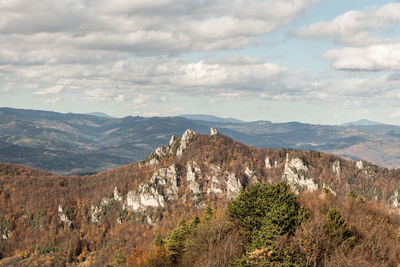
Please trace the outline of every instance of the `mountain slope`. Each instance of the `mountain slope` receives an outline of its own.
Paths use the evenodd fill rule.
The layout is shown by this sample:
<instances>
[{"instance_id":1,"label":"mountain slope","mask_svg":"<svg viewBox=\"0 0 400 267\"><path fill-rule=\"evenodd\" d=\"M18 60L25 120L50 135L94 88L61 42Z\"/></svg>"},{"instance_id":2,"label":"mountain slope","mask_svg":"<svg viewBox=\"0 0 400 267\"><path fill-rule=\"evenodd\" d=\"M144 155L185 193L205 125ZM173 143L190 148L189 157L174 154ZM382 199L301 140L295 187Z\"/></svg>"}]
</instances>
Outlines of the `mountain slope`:
<instances>
[{"instance_id":1,"label":"mountain slope","mask_svg":"<svg viewBox=\"0 0 400 267\"><path fill-rule=\"evenodd\" d=\"M159 148L142 163L134 163L94 175L64 177L9 164L0 164L0 197L1 249L0 254L3 259L0 264L42 266L71 264L76 265L83 263L96 266L109 262L117 247L121 248L126 255L134 251L135 247L148 248L157 233L165 233L175 225L182 216L189 218L201 212L207 204L222 209L232 199L236 198L241 189L255 183L268 184L286 181L296 193L314 192L316 199L327 194L340 200L350 194L359 196L366 201L377 202L399 214L400 172L379 167L366 162L355 162L322 153L293 150L259 149L244 145L213 130L210 135L200 135L192 131L186 131L182 136L172 138L167 146Z\"/></svg>"}]
</instances>

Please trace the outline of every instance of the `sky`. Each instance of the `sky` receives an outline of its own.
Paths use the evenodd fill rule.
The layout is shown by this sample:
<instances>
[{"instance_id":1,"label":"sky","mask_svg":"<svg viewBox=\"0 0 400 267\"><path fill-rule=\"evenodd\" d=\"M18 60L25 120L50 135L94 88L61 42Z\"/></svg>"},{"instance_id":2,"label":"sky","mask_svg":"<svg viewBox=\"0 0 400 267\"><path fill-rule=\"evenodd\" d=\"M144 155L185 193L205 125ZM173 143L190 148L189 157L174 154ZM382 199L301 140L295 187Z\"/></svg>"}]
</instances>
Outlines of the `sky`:
<instances>
[{"instance_id":1,"label":"sky","mask_svg":"<svg viewBox=\"0 0 400 267\"><path fill-rule=\"evenodd\" d=\"M79 113L102 112L118 117L129 116L175 116L181 114L210 114L222 117L232 117L248 121L265 120L276 122L296 121L319 124L337 124L364 118L400 126L400 1L340 0L272 0L112 0L0 0L0 106L7 107Z\"/></svg>"}]
</instances>

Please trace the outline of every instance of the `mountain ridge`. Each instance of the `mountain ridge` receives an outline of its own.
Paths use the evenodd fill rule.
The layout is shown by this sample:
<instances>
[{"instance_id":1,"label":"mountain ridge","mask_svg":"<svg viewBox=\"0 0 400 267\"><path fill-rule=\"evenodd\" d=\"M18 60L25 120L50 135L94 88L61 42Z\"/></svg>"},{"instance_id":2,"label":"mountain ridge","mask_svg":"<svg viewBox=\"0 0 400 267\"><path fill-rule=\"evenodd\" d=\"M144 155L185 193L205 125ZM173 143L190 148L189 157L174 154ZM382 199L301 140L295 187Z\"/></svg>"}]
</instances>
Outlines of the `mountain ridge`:
<instances>
[{"instance_id":1,"label":"mountain ridge","mask_svg":"<svg viewBox=\"0 0 400 267\"><path fill-rule=\"evenodd\" d=\"M116 118L108 114L101 112L91 112L89 113L84 114L87 115L91 115L99 117L114 118Z\"/></svg>"},{"instance_id":2,"label":"mountain ridge","mask_svg":"<svg viewBox=\"0 0 400 267\"><path fill-rule=\"evenodd\" d=\"M381 125L385 125L384 123L373 121L371 121L367 119L361 119L357 121L347 122L340 125L347 126L352 126L350 125L359 126L368 126Z\"/></svg>"},{"instance_id":3,"label":"mountain ridge","mask_svg":"<svg viewBox=\"0 0 400 267\"><path fill-rule=\"evenodd\" d=\"M182 117L193 120L199 120L211 122L230 123L243 123L244 121L234 118L224 118L212 115L206 114L182 114L175 117Z\"/></svg>"}]
</instances>

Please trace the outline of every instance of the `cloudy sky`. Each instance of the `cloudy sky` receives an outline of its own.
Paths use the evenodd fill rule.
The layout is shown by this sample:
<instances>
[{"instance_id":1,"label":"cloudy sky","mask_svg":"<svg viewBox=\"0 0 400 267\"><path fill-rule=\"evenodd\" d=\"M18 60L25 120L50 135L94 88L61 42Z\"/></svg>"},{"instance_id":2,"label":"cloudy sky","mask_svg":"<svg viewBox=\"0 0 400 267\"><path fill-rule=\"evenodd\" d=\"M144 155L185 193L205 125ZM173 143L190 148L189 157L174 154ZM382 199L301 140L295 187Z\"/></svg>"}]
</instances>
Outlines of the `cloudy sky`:
<instances>
[{"instance_id":1,"label":"cloudy sky","mask_svg":"<svg viewBox=\"0 0 400 267\"><path fill-rule=\"evenodd\" d=\"M99 111L118 117L130 115L153 116L166 116L194 113L211 114L224 117L233 117L245 120L296 121L326 124L334 124L364 118L400 125L400 2L380 0L192 0L56 0L0 0L0 106L80 113Z\"/></svg>"}]
</instances>

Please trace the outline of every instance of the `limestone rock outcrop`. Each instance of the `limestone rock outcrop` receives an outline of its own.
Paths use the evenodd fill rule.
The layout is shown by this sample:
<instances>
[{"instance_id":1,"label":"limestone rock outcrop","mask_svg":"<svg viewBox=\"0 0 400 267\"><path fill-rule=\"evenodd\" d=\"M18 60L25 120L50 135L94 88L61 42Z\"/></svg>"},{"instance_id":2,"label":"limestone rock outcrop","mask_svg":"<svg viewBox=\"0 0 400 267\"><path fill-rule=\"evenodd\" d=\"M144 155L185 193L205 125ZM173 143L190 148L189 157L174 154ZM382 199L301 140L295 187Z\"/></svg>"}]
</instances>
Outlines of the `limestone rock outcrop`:
<instances>
[{"instance_id":1,"label":"limestone rock outcrop","mask_svg":"<svg viewBox=\"0 0 400 267\"><path fill-rule=\"evenodd\" d=\"M166 168L161 168L155 172L149 182L144 183L140 184L138 189L135 192L133 191L128 192L126 202L124 208L129 210L136 211L140 211L144 210L148 207L160 208L166 207L167 203L167 200L172 200L177 198L177 194L179 185L179 179L176 165L174 164Z\"/></svg>"},{"instance_id":2,"label":"limestone rock outcrop","mask_svg":"<svg viewBox=\"0 0 400 267\"><path fill-rule=\"evenodd\" d=\"M116 199L115 198L115 193L117 189L117 187L116 186L114 190L114 194L113 198L103 197L99 204L100 205L94 206L92 204L91 209L91 222L94 223L98 223L101 219L101 217L103 213L104 208L110 204L112 200L118 200ZM122 201L122 198L121 199Z\"/></svg>"},{"instance_id":3,"label":"limestone rock outcrop","mask_svg":"<svg viewBox=\"0 0 400 267\"><path fill-rule=\"evenodd\" d=\"M176 152L177 157L178 156L180 156L184 153L183 152L187 147L192 140L194 136L198 135L198 133L190 129L187 129L181 137L180 142L180 144Z\"/></svg>"},{"instance_id":4,"label":"limestone rock outcrop","mask_svg":"<svg viewBox=\"0 0 400 267\"><path fill-rule=\"evenodd\" d=\"M318 184L314 183L313 179L307 177L309 170L308 168L301 159L296 157L289 159L289 155L287 153L286 157L286 161L283 174L282 179L292 186L296 192L299 192L299 189L304 189L310 191L314 191L318 189Z\"/></svg>"},{"instance_id":5,"label":"limestone rock outcrop","mask_svg":"<svg viewBox=\"0 0 400 267\"><path fill-rule=\"evenodd\" d=\"M123 196L119 195L118 190L119 189L115 186L114 190L113 195L114 200L121 202L123 198L121 197Z\"/></svg>"},{"instance_id":6,"label":"limestone rock outcrop","mask_svg":"<svg viewBox=\"0 0 400 267\"><path fill-rule=\"evenodd\" d=\"M240 178L237 178L235 174L231 173L230 172L227 176L226 180L226 184L227 198L230 199L236 198L240 192L241 188L242 190L242 185L239 179Z\"/></svg>"},{"instance_id":7,"label":"limestone rock outcrop","mask_svg":"<svg viewBox=\"0 0 400 267\"><path fill-rule=\"evenodd\" d=\"M363 161L359 160L361 161L357 161L356 164L356 168L359 169L363 169L364 166Z\"/></svg>"},{"instance_id":8,"label":"limestone rock outcrop","mask_svg":"<svg viewBox=\"0 0 400 267\"><path fill-rule=\"evenodd\" d=\"M259 181L258 182L258 177L256 175L254 171L247 167L246 167L244 171L244 173L247 177L250 185L251 184L258 183Z\"/></svg>"},{"instance_id":9,"label":"limestone rock outcrop","mask_svg":"<svg viewBox=\"0 0 400 267\"><path fill-rule=\"evenodd\" d=\"M151 165L159 163L161 159L167 156L175 155L180 156L184 153L183 152L188 146L193 139L198 133L190 129L187 129L183 134L181 137L176 137L173 135L170 140L168 145L166 146L160 147L155 150L145 161L148 165Z\"/></svg>"},{"instance_id":10,"label":"limestone rock outcrop","mask_svg":"<svg viewBox=\"0 0 400 267\"><path fill-rule=\"evenodd\" d=\"M391 200L391 205L396 208L400 208L399 195L400 194L396 191L392 197Z\"/></svg>"},{"instance_id":11,"label":"limestone rock outcrop","mask_svg":"<svg viewBox=\"0 0 400 267\"><path fill-rule=\"evenodd\" d=\"M1 235L1 238L4 240L8 240L10 236L11 232L9 231L7 231Z\"/></svg>"},{"instance_id":12,"label":"limestone rock outcrop","mask_svg":"<svg viewBox=\"0 0 400 267\"><path fill-rule=\"evenodd\" d=\"M222 171L219 166L213 165L209 166L211 173L206 179L210 181L207 190L207 194L214 194L220 197L225 193L227 198L231 199L236 197L240 192L243 186L239 178L235 174L226 171Z\"/></svg>"},{"instance_id":13,"label":"limestone rock outcrop","mask_svg":"<svg viewBox=\"0 0 400 267\"><path fill-rule=\"evenodd\" d=\"M327 184L324 183L323 185L323 189L332 194L336 196L337 195L335 191Z\"/></svg>"},{"instance_id":14,"label":"limestone rock outcrop","mask_svg":"<svg viewBox=\"0 0 400 267\"><path fill-rule=\"evenodd\" d=\"M332 167L332 171L338 176L340 176L341 169L340 164L341 163L337 160L336 160Z\"/></svg>"},{"instance_id":15,"label":"limestone rock outcrop","mask_svg":"<svg viewBox=\"0 0 400 267\"><path fill-rule=\"evenodd\" d=\"M68 217L64 210L64 209L61 204L58 207L58 213L60 220L64 223L68 224L69 228L72 224L72 220L69 218Z\"/></svg>"},{"instance_id":16,"label":"limestone rock outcrop","mask_svg":"<svg viewBox=\"0 0 400 267\"><path fill-rule=\"evenodd\" d=\"M265 168L270 169L272 168L271 162L268 156L265 160Z\"/></svg>"},{"instance_id":17,"label":"limestone rock outcrop","mask_svg":"<svg viewBox=\"0 0 400 267\"><path fill-rule=\"evenodd\" d=\"M201 173L201 169L197 166L196 162L187 162L186 167L187 170L186 175L186 179L188 184L188 188L192 191L193 194L197 194L200 193L200 186L198 182L197 181L198 178Z\"/></svg>"},{"instance_id":18,"label":"limestone rock outcrop","mask_svg":"<svg viewBox=\"0 0 400 267\"><path fill-rule=\"evenodd\" d=\"M211 174L207 176L207 180L211 182L209 182L210 186L207 189L207 194L216 194L217 196L221 196L223 192L222 182L220 176L220 170L221 170L219 166L211 165L209 167Z\"/></svg>"}]
</instances>

